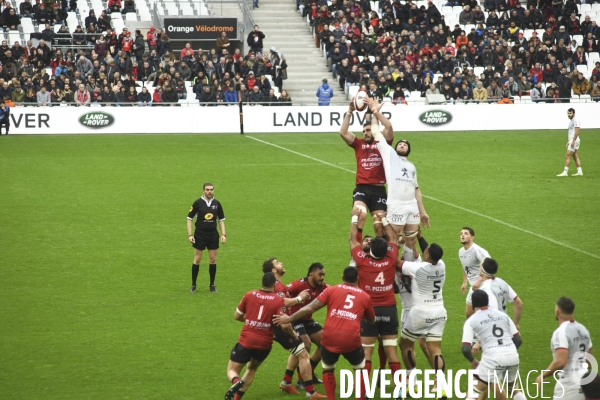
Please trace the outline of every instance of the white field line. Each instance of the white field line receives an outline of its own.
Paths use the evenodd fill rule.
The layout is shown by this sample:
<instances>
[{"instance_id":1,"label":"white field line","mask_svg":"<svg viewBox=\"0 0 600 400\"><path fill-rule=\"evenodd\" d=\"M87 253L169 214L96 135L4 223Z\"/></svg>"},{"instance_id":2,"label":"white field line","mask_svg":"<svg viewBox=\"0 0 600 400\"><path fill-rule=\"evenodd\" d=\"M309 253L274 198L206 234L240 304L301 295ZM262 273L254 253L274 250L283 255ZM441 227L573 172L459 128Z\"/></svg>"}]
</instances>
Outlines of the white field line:
<instances>
[{"instance_id":1,"label":"white field line","mask_svg":"<svg viewBox=\"0 0 600 400\"><path fill-rule=\"evenodd\" d=\"M562 242L555 240L551 238L514 225L495 218L442 200L427 195L423 195L423 197L460 210L466 212L488 219L502 225L512 228L521 232L529 234L545 240L555 244L600 260L600 256L577 248ZM355 171L309 156L263 140L250 136L245 135L250 139L260 142L297 155L303 157L313 160L350 173L355 174Z\"/></svg>"}]
</instances>

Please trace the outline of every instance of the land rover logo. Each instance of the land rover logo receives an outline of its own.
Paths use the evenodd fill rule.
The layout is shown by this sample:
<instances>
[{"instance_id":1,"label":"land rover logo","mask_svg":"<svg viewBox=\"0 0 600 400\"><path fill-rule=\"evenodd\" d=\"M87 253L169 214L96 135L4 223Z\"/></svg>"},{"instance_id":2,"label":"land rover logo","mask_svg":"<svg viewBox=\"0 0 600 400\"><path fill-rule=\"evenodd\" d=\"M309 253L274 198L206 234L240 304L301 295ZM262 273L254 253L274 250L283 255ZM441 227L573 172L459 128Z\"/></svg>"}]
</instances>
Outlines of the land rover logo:
<instances>
[{"instance_id":1,"label":"land rover logo","mask_svg":"<svg viewBox=\"0 0 600 400\"><path fill-rule=\"evenodd\" d=\"M452 119L452 115L448 112L441 110L430 110L432 111L427 111L423 113L419 116L419 120L426 125L435 126L443 125L449 123Z\"/></svg>"},{"instance_id":2,"label":"land rover logo","mask_svg":"<svg viewBox=\"0 0 600 400\"><path fill-rule=\"evenodd\" d=\"M110 126L114 123L115 119L111 114L104 112L99 111L97 112L88 112L84 114L79 118L79 122L83 125L89 128L93 129L97 129L104 128Z\"/></svg>"}]
</instances>

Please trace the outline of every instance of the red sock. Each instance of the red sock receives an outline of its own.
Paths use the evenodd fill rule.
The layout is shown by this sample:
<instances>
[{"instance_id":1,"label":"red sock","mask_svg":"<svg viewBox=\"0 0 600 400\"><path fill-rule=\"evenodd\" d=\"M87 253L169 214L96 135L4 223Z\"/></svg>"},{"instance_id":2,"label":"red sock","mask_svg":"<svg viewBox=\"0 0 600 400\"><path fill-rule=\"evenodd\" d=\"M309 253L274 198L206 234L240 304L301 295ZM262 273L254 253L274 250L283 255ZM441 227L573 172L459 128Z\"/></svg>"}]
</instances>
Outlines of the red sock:
<instances>
[{"instance_id":1,"label":"red sock","mask_svg":"<svg viewBox=\"0 0 600 400\"><path fill-rule=\"evenodd\" d=\"M291 384L293 380L293 371L289 370L286 370L284 376L283 381L289 384Z\"/></svg>"},{"instance_id":2,"label":"red sock","mask_svg":"<svg viewBox=\"0 0 600 400\"><path fill-rule=\"evenodd\" d=\"M390 362L389 365L392 372L392 380L393 382L393 377L396 371L400 370L401 368L401 364L398 360L398 362Z\"/></svg>"},{"instance_id":3,"label":"red sock","mask_svg":"<svg viewBox=\"0 0 600 400\"><path fill-rule=\"evenodd\" d=\"M372 367L372 361L368 360L365 363L365 368L368 372L368 376L370 376Z\"/></svg>"},{"instance_id":4,"label":"red sock","mask_svg":"<svg viewBox=\"0 0 600 400\"><path fill-rule=\"evenodd\" d=\"M314 393L314 387L312 379L304 382L306 394L307 393L311 394Z\"/></svg>"},{"instance_id":5,"label":"red sock","mask_svg":"<svg viewBox=\"0 0 600 400\"><path fill-rule=\"evenodd\" d=\"M384 350L383 346L378 346L378 350L379 360L380 369L385 369L386 364L387 362L387 357Z\"/></svg>"},{"instance_id":6,"label":"red sock","mask_svg":"<svg viewBox=\"0 0 600 400\"><path fill-rule=\"evenodd\" d=\"M366 394L366 388L365 381L364 379L360 379L360 388L361 392L360 396L356 396L356 399L358 400L362 400L365 398ZM367 361L369 368L364 368L368 371L367 378L367 380L370 373L370 366L371 362L369 361ZM361 377L362 375L362 370L360 370L361 372Z\"/></svg>"},{"instance_id":7,"label":"red sock","mask_svg":"<svg viewBox=\"0 0 600 400\"><path fill-rule=\"evenodd\" d=\"M244 392L239 391L241 392L236 393L234 397L234 400L242 400L242 398L245 393L246 392Z\"/></svg>"},{"instance_id":8,"label":"red sock","mask_svg":"<svg viewBox=\"0 0 600 400\"><path fill-rule=\"evenodd\" d=\"M327 371L323 373L323 382L325 390L327 397L328 400L335 400L336 384L336 380L335 375L333 371Z\"/></svg>"},{"instance_id":9,"label":"red sock","mask_svg":"<svg viewBox=\"0 0 600 400\"><path fill-rule=\"evenodd\" d=\"M236 378L233 378L231 382L232 382L232 385L239 381L241 379L238 377L234 377Z\"/></svg>"}]
</instances>

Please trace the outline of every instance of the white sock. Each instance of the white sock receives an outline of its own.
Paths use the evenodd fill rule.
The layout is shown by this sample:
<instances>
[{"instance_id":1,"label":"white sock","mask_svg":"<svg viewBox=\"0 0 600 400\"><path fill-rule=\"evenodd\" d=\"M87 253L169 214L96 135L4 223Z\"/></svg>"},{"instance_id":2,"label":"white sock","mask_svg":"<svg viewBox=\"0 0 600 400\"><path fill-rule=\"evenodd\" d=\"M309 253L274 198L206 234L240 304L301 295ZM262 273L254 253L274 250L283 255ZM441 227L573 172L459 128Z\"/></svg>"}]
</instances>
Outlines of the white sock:
<instances>
[{"instance_id":1,"label":"white sock","mask_svg":"<svg viewBox=\"0 0 600 400\"><path fill-rule=\"evenodd\" d=\"M513 397L514 400L527 400L524 394L520 391L518 392L516 392Z\"/></svg>"},{"instance_id":2,"label":"white sock","mask_svg":"<svg viewBox=\"0 0 600 400\"><path fill-rule=\"evenodd\" d=\"M564 170L565 173L567 173L569 169L569 167L565 167Z\"/></svg>"},{"instance_id":3,"label":"white sock","mask_svg":"<svg viewBox=\"0 0 600 400\"><path fill-rule=\"evenodd\" d=\"M582 168L581 167L577 167L577 171L578 173L582 173Z\"/></svg>"}]
</instances>

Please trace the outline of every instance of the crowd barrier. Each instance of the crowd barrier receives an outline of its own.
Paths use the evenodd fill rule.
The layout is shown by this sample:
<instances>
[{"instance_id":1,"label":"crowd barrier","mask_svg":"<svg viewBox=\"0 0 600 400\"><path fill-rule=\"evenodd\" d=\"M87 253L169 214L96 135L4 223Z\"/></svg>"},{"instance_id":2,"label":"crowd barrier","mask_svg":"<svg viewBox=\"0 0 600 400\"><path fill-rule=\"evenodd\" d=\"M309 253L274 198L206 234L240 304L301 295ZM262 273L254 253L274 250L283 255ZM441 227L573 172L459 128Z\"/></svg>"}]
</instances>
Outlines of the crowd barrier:
<instances>
[{"instance_id":1,"label":"crowd barrier","mask_svg":"<svg viewBox=\"0 0 600 400\"><path fill-rule=\"evenodd\" d=\"M10 113L11 134L67 134L196 133L241 133L240 108L236 105L212 107L14 107ZM421 106L384 105L382 111L391 121L395 131L469 131L566 129L568 125L567 110L574 107L583 129L600 128L599 107L597 103L565 104L525 104L503 105L498 104ZM343 106L320 107L316 106L283 106L279 107L243 106L243 133L266 133L339 132L347 107ZM361 132L366 112L354 112L351 119L350 131Z\"/></svg>"}]
</instances>

